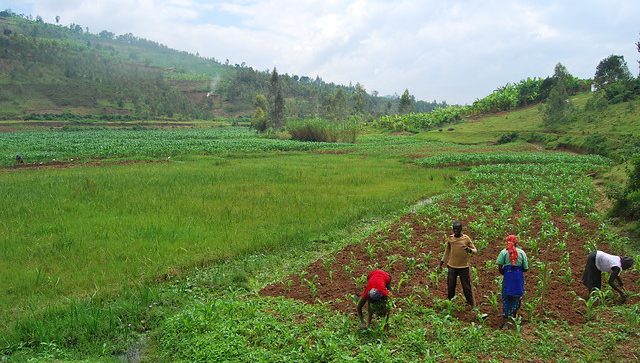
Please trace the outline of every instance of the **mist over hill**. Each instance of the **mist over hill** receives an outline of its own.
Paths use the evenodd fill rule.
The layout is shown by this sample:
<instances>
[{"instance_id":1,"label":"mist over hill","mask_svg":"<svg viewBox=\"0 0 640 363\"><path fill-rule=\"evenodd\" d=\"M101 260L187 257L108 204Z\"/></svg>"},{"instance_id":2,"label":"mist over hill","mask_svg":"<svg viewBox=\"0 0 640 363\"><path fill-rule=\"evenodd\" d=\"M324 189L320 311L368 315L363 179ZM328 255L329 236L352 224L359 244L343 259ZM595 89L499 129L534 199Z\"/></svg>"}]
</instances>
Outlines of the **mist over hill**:
<instances>
[{"instance_id":1,"label":"mist over hill","mask_svg":"<svg viewBox=\"0 0 640 363\"><path fill-rule=\"evenodd\" d=\"M5 10L0 12L0 118L67 118L91 116L102 119L142 119L157 118L180 119L206 119L249 116L254 113L256 94L268 94L271 70L257 70L244 63L236 64L168 48L160 43L137 37L130 33L117 35L107 30L92 33L77 23L66 26L46 23L39 17L34 18ZM284 70L279 70L287 118L321 117L335 119L353 116L370 117L398 113L400 96L379 96L376 91L368 91L360 84L340 85L324 82L320 76L290 75ZM413 111L426 112L445 106L446 102L417 101L411 97Z\"/></svg>"}]
</instances>

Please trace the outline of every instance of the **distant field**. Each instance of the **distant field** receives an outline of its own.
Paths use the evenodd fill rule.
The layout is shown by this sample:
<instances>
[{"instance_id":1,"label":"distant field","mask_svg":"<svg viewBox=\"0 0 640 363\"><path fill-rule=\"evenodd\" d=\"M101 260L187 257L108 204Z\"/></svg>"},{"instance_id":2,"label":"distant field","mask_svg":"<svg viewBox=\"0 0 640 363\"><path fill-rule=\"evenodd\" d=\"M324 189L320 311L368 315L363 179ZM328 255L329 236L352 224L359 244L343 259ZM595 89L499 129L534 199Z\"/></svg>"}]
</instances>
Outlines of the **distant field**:
<instances>
[{"instance_id":1,"label":"distant field","mask_svg":"<svg viewBox=\"0 0 640 363\"><path fill-rule=\"evenodd\" d=\"M230 157L193 157L168 163L141 164L63 169L0 171L0 291L0 318L4 325L9 324L27 311L62 302L67 298L107 293L151 279L179 268L232 257L249 251L270 250L306 243L328 232L346 227L361 219L394 211L421 198L440 192L453 182L454 171L424 169L390 160L350 155L333 155L286 153L269 153L258 156ZM163 142L150 138L150 143Z\"/></svg>"},{"instance_id":2,"label":"distant field","mask_svg":"<svg viewBox=\"0 0 640 363\"><path fill-rule=\"evenodd\" d=\"M0 133L0 167L14 164L16 154L20 154L27 163L49 163L55 160L60 162L69 161L122 158L133 159L154 159L196 154L203 155L244 152L285 151L297 151L321 149L350 148L351 144L302 143L296 141L260 138L251 129L239 127L176 129L128 129L107 128L91 128L76 130L33 130L18 132Z\"/></svg>"}]
</instances>

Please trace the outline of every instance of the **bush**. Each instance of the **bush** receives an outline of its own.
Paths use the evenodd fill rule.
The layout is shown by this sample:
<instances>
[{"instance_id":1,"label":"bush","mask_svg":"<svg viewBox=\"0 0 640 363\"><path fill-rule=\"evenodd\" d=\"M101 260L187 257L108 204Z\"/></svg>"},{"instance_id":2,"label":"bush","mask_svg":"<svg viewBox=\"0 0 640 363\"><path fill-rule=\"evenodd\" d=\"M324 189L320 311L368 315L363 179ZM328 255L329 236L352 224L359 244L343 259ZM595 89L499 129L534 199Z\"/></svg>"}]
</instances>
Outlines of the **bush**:
<instances>
[{"instance_id":1,"label":"bush","mask_svg":"<svg viewBox=\"0 0 640 363\"><path fill-rule=\"evenodd\" d=\"M514 132L510 133L501 135L501 136L496 143L497 144L504 144L512 142L517 140L519 136L518 133Z\"/></svg>"},{"instance_id":2,"label":"bush","mask_svg":"<svg viewBox=\"0 0 640 363\"><path fill-rule=\"evenodd\" d=\"M357 135L358 127L356 122L331 122L321 119L307 119L309 120L294 121L287 123L287 130L290 134L292 139L301 141L324 142L340 142L355 143Z\"/></svg>"},{"instance_id":3,"label":"bush","mask_svg":"<svg viewBox=\"0 0 640 363\"><path fill-rule=\"evenodd\" d=\"M602 111L607 108L609 103L607 97L605 93L601 91L595 91L592 96L587 102L585 106L585 110L590 111Z\"/></svg>"},{"instance_id":4,"label":"bush","mask_svg":"<svg viewBox=\"0 0 640 363\"><path fill-rule=\"evenodd\" d=\"M608 142L606 136L599 134L591 135L586 138L582 145L582 149L591 154L596 154L606 156L608 156L609 152Z\"/></svg>"},{"instance_id":5,"label":"bush","mask_svg":"<svg viewBox=\"0 0 640 363\"><path fill-rule=\"evenodd\" d=\"M612 215L631 221L636 221L636 229L640 229L640 155L636 154L633 161L633 166L629 174L629 178L626 187L623 191L615 193L613 196L615 199L614 205L611 211Z\"/></svg>"}]
</instances>

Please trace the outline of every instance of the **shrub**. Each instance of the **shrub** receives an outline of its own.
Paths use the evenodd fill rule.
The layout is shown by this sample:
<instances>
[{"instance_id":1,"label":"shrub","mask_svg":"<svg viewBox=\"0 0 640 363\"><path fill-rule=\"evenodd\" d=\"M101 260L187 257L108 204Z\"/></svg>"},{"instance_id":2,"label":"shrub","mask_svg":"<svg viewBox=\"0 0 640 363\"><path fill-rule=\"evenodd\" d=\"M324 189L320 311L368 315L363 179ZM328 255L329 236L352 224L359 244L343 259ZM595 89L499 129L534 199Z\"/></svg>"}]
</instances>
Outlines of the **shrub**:
<instances>
[{"instance_id":1,"label":"shrub","mask_svg":"<svg viewBox=\"0 0 640 363\"><path fill-rule=\"evenodd\" d=\"M608 156L609 152L608 151L609 149L607 139L604 135L598 134L595 135L591 135L586 138L582 145L582 149L591 154L597 154L605 156Z\"/></svg>"},{"instance_id":2,"label":"shrub","mask_svg":"<svg viewBox=\"0 0 640 363\"><path fill-rule=\"evenodd\" d=\"M340 142L355 143L358 129L357 123L352 121L348 122L331 122L318 118L296 121L292 121L287 124L287 130L290 134L292 139L301 141L324 142Z\"/></svg>"},{"instance_id":3,"label":"shrub","mask_svg":"<svg viewBox=\"0 0 640 363\"><path fill-rule=\"evenodd\" d=\"M606 109L608 105L608 101L605 93L601 91L595 91L592 96L587 102L585 106L585 110L590 111L601 111Z\"/></svg>"},{"instance_id":4,"label":"shrub","mask_svg":"<svg viewBox=\"0 0 640 363\"><path fill-rule=\"evenodd\" d=\"M614 196L616 200L611 211L612 215L632 221L636 221L636 229L640 230L640 154L634 156L633 166L629 174L629 179L625 189Z\"/></svg>"},{"instance_id":5,"label":"shrub","mask_svg":"<svg viewBox=\"0 0 640 363\"><path fill-rule=\"evenodd\" d=\"M511 132L513 133L505 134L501 135L501 136L496 143L497 144L503 144L512 142L517 140L519 135L515 132Z\"/></svg>"}]
</instances>

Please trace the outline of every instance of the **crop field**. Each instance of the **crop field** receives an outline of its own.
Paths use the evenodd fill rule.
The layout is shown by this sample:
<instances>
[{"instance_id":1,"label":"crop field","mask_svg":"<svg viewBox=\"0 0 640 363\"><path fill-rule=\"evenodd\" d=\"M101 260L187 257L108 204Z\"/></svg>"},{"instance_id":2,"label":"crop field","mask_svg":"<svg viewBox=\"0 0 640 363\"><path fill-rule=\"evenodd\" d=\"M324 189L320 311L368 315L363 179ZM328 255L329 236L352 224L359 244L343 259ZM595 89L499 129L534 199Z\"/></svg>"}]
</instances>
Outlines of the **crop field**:
<instances>
[{"instance_id":1,"label":"crop field","mask_svg":"<svg viewBox=\"0 0 640 363\"><path fill-rule=\"evenodd\" d=\"M252 131L246 128L233 127L223 128L161 129L132 130L128 129L92 129L72 131L59 130L49 131L27 131L8 133L0 133L0 166L8 166L14 163L16 154L20 154L27 163L45 163L114 158L141 159L154 159L196 154L205 155L243 152L296 151L321 149L348 148L353 146L349 144L302 143L294 141L260 138Z\"/></svg>"},{"instance_id":2,"label":"crop field","mask_svg":"<svg viewBox=\"0 0 640 363\"><path fill-rule=\"evenodd\" d=\"M633 341L640 326L640 274L635 269L621 275L631 296L626 305L618 305L609 288L589 298L580 281L586 254L597 247L615 253L626 251L627 241L612 230L595 206L598 198L591 177L609 169L610 161L602 157L538 151L536 146L521 142L499 145L464 145L424 140L423 135L391 135L366 133L354 144L305 143L261 138L244 128L130 130L106 129L27 131L0 134L0 152L3 156L0 176L0 280L1 353L19 360L116 360L139 355L146 361L475 361L536 360L565 361L601 361L613 353L622 360L635 360L640 351ZM500 277L494 262L507 234L516 233L533 266L526 274L526 292L520 318L511 330L498 330L500 307ZM468 310L460 296L446 301L446 272L436 269L452 219L461 220L480 252L472 258L472 274L477 310ZM355 307L369 269L382 268L391 272L394 309L387 333L378 320L367 330L358 329ZM12 167L17 149L33 167Z\"/></svg>"},{"instance_id":3,"label":"crop field","mask_svg":"<svg viewBox=\"0 0 640 363\"><path fill-rule=\"evenodd\" d=\"M504 360L599 361L613 354L622 361L635 360L640 352L637 345L627 340L640 325L637 315L640 294L635 293L625 307L612 306L614 299L607 289L590 298L580 282L586 255L597 247L616 253L624 253L624 240L607 228L594 208L594 196L589 173L601 170L604 160L566 156L541 164L531 164L526 154L519 164L487 164L475 167L462 179L454 190L355 243L324 256L302 269L262 288L258 299L233 296L223 300L195 305L164 325L159 341L167 359L199 360L199 353L211 357L233 357L239 360L368 361L449 361ZM501 279L494 261L504 244L504 237L510 233L517 233L533 267L526 274L526 291L521 316L511 331L496 330L499 324ZM480 251L472 260L472 274L477 310L469 310L459 295L454 301L446 301L446 272L437 268L443 249L443 242L454 218L462 221ZM381 323L366 331L358 331L355 313L358 296L366 283L367 272L380 267L392 275L393 311L388 334L382 332ZM640 287L640 272L628 272L624 277L627 288L637 292ZM605 342L594 344L599 339L611 339L612 346Z\"/></svg>"}]
</instances>

